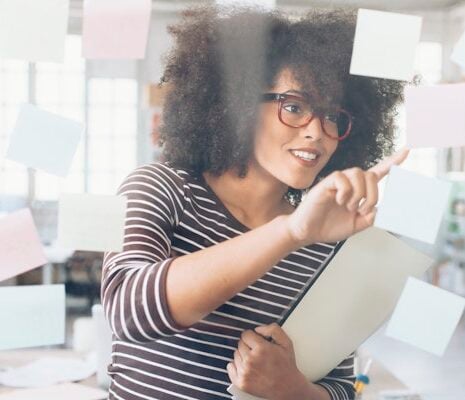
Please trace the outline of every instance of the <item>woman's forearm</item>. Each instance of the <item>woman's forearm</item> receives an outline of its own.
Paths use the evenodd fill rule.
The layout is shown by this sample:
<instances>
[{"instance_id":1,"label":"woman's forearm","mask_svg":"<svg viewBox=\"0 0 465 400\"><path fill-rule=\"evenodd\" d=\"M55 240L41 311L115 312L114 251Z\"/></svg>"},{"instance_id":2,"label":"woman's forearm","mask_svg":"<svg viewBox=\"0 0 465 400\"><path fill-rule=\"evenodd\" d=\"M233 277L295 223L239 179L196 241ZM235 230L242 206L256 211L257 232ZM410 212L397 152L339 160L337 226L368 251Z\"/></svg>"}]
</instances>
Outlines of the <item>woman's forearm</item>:
<instances>
[{"instance_id":1,"label":"woman's forearm","mask_svg":"<svg viewBox=\"0 0 465 400\"><path fill-rule=\"evenodd\" d=\"M286 388L286 392L277 396L274 400L332 400L327 390L321 386L313 383L307 380L303 374L299 370L298 374L292 382L287 382Z\"/></svg>"},{"instance_id":2,"label":"woman's forearm","mask_svg":"<svg viewBox=\"0 0 465 400\"><path fill-rule=\"evenodd\" d=\"M287 228L286 221L287 216L281 216L257 228L236 237L202 250L178 258L173 261L169 269L166 286L168 306L172 316L177 323L183 326L190 326L204 317L261 277L286 255L300 247L293 239Z\"/></svg>"}]
</instances>

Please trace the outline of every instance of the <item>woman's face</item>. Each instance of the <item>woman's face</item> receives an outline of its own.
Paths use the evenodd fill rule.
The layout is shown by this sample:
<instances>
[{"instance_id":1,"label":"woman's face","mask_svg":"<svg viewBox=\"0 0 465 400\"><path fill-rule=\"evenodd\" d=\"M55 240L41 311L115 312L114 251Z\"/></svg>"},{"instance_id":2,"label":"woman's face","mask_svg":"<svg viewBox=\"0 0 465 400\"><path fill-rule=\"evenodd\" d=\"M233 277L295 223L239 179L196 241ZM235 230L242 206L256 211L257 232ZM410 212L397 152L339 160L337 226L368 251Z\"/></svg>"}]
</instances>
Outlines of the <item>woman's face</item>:
<instances>
[{"instance_id":1,"label":"woman's face","mask_svg":"<svg viewBox=\"0 0 465 400\"><path fill-rule=\"evenodd\" d=\"M301 128L292 128L282 123L278 118L279 101L270 101L261 103L254 145L254 156L258 165L284 184L296 189L303 189L310 186L337 148L338 141L329 137L324 133L319 118L314 118L310 124ZM294 79L291 70L285 69L279 74L275 86L268 92L279 93L285 93L299 95L300 86ZM315 154L316 158L311 161L307 159L315 157L309 154Z\"/></svg>"}]
</instances>

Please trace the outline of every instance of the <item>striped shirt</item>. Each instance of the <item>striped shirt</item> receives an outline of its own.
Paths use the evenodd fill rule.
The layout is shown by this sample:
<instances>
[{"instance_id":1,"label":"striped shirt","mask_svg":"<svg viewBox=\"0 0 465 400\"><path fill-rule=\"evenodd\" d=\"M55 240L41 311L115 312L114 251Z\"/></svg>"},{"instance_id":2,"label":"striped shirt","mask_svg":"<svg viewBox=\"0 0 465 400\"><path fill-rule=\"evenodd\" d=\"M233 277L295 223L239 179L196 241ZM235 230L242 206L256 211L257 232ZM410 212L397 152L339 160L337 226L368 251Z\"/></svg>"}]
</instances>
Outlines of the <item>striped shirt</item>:
<instances>
[{"instance_id":1,"label":"striped shirt","mask_svg":"<svg viewBox=\"0 0 465 400\"><path fill-rule=\"evenodd\" d=\"M188 254L232 238L250 230L233 217L202 177L181 169L175 169L167 163L157 163L138 168L120 185L119 194L128 198L123 252L105 254L102 282L103 305L113 333L112 359L108 369L111 379L109 398L129 400L152 399L172 400L176 399L209 400L232 399L226 388L231 384L226 368L227 363L233 360L233 354L243 331L278 321L300 290L331 253L333 246L321 243L311 245L290 253L258 280L195 324L187 328L178 325L171 316L167 304L165 283L170 264L176 256ZM354 399L353 355L351 355L325 377L316 383L326 388L332 399Z\"/></svg>"}]
</instances>

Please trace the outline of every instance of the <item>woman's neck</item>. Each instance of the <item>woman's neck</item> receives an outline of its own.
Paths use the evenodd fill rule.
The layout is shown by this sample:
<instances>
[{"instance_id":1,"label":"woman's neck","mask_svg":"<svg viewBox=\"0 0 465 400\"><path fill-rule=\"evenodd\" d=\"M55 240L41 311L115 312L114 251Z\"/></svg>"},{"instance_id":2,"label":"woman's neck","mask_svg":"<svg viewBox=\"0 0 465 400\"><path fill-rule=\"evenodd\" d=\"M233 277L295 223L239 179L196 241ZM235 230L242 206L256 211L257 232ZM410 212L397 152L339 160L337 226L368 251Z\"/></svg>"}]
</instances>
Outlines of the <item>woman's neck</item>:
<instances>
[{"instance_id":1,"label":"woman's neck","mask_svg":"<svg viewBox=\"0 0 465 400\"><path fill-rule=\"evenodd\" d=\"M292 213L293 208L284 197L288 187L265 171L259 171L257 168L249 167L246 177L240 178L235 171L230 170L224 173L220 176L213 176L207 172L203 174L205 180L219 198L228 209L234 217L247 227L254 228L270 221L279 215Z\"/></svg>"}]
</instances>

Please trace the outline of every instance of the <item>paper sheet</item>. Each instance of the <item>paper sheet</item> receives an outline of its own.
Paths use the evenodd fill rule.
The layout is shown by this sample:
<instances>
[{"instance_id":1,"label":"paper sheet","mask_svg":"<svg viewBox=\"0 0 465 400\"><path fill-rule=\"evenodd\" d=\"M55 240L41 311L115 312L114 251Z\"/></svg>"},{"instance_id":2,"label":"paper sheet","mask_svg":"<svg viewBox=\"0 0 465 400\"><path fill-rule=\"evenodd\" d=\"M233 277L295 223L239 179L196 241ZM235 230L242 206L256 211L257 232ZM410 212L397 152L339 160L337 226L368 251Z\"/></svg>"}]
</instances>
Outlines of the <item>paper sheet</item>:
<instances>
[{"instance_id":1,"label":"paper sheet","mask_svg":"<svg viewBox=\"0 0 465 400\"><path fill-rule=\"evenodd\" d=\"M403 341L437 355L442 356L456 328L465 307L465 298L457 295L414 278L409 278L406 284L386 331L387 336Z\"/></svg>"},{"instance_id":2,"label":"paper sheet","mask_svg":"<svg viewBox=\"0 0 465 400\"><path fill-rule=\"evenodd\" d=\"M21 388L44 387L59 383L66 382L79 381L88 378L96 372L96 361L95 357L89 357L85 360L73 358L53 357L45 357L20 367L10 368L4 370L0 370L0 384L11 387Z\"/></svg>"},{"instance_id":3,"label":"paper sheet","mask_svg":"<svg viewBox=\"0 0 465 400\"><path fill-rule=\"evenodd\" d=\"M100 251L121 251L123 247L126 206L127 201L125 197L105 195L73 194L63 194L60 199L59 204L58 227L58 244L63 247L70 248L77 250Z\"/></svg>"},{"instance_id":4,"label":"paper sheet","mask_svg":"<svg viewBox=\"0 0 465 400\"><path fill-rule=\"evenodd\" d=\"M151 0L84 0L83 23L83 57L91 59L144 59L146 50L151 14Z\"/></svg>"},{"instance_id":5,"label":"paper sheet","mask_svg":"<svg viewBox=\"0 0 465 400\"><path fill-rule=\"evenodd\" d=\"M18 389L4 394L0 394L0 400L78 400L104 400L109 396L105 391L79 384L67 383L43 388L27 389Z\"/></svg>"},{"instance_id":6,"label":"paper sheet","mask_svg":"<svg viewBox=\"0 0 465 400\"><path fill-rule=\"evenodd\" d=\"M405 91L406 121L406 143L408 148L427 147L435 147L439 148L450 147L459 147L465 145L465 111L465 84L461 83L455 84L446 84L431 86L407 87Z\"/></svg>"},{"instance_id":7,"label":"paper sheet","mask_svg":"<svg viewBox=\"0 0 465 400\"><path fill-rule=\"evenodd\" d=\"M379 206L375 220L374 226L405 236L431 244L434 244L439 230L443 214L446 209L452 185L450 182L434 178L427 177L395 166L391 168L387 181L383 199Z\"/></svg>"},{"instance_id":8,"label":"paper sheet","mask_svg":"<svg viewBox=\"0 0 465 400\"><path fill-rule=\"evenodd\" d=\"M412 79L415 57L415 50L420 38L422 19L416 16L379 11L364 9L359 9L355 34L350 74L407 81Z\"/></svg>"},{"instance_id":9,"label":"paper sheet","mask_svg":"<svg viewBox=\"0 0 465 400\"><path fill-rule=\"evenodd\" d=\"M0 218L0 282L42 265L46 264L47 262L33 218L29 209L23 209Z\"/></svg>"},{"instance_id":10,"label":"paper sheet","mask_svg":"<svg viewBox=\"0 0 465 400\"><path fill-rule=\"evenodd\" d=\"M283 325L284 330L293 342L298 369L311 381L315 382L322 378L358 347L364 341L377 330L392 312L408 277L422 275L432 263L431 259L407 245L389 233L376 228L369 228L349 238L315 282L306 295ZM237 388L231 387L227 391L236 391L234 398L238 400L256 400L256 397L244 396Z\"/></svg>"},{"instance_id":11,"label":"paper sheet","mask_svg":"<svg viewBox=\"0 0 465 400\"><path fill-rule=\"evenodd\" d=\"M64 343L65 335L65 294L64 285L36 285L34 286L22 286L0 287L0 321L2 321L2 327L0 331L0 350L59 344Z\"/></svg>"},{"instance_id":12,"label":"paper sheet","mask_svg":"<svg viewBox=\"0 0 465 400\"><path fill-rule=\"evenodd\" d=\"M68 26L69 0L0 0L0 58L17 59L33 62L41 61L62 62L64 58L65 39Z\"/></svg>"},{"instance_id":13,"label":"paper sheet","mask_svg":"<svg viewBox=\"0 0 465 400\"><path fill-rule=\"evenodd\" d=\"M11 134L9 146L6 157L29 167L34 168L63 177L67 175L71 166L72 161L77 149L84 126L80 123L40 109L30 104L24 104L21 108L16 124Z\"/></svg>"}]
</instances>

